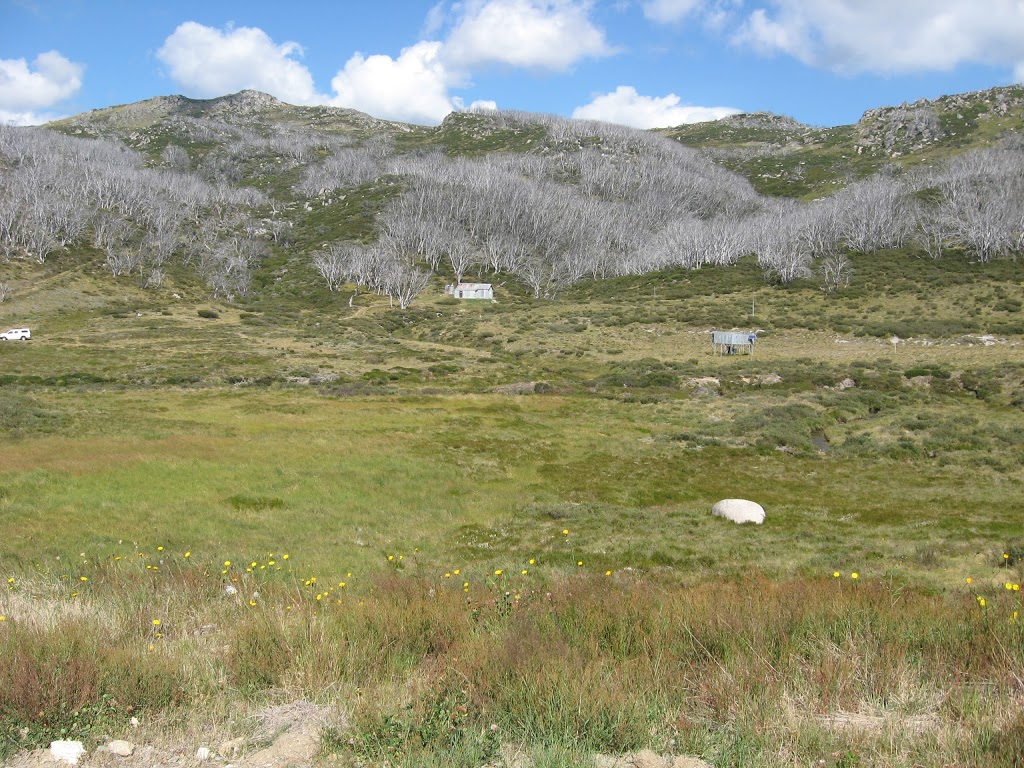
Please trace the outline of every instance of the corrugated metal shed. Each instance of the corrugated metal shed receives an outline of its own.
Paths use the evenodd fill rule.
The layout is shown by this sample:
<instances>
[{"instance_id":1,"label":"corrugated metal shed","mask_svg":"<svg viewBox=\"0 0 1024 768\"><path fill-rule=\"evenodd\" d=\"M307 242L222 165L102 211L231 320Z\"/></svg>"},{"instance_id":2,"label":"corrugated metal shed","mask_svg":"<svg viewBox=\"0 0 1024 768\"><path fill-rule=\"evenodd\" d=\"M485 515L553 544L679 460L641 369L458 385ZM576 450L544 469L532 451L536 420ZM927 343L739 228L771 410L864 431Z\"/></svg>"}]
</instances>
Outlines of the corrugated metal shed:
<instances>
[{"instance_id":1,"label":"corrugated metal shed","mask_svg":"<svg viewBox=\"0 0 1024 768\"><path fill-rule=\"evenodd\" d=\"M725 355L736 354L752 354L754 345L757 339L757 334L748 332L736 332L712 331L712 338L713 353Z\"/></svg>"}]
</instances>

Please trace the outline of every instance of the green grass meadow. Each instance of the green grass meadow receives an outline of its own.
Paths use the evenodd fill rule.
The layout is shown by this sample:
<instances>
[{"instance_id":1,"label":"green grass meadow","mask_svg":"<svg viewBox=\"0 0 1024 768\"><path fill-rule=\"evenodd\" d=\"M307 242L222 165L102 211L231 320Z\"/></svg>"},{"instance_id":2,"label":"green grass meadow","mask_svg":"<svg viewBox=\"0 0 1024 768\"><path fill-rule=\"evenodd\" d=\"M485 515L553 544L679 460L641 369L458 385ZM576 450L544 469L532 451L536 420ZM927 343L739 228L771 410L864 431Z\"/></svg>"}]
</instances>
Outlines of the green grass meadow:
<instances>
[{"instance_id":1,"label":"green grass meadow","mask_svg":"<svg viewBox=\"0 0 1024 768\"><path fill-rule=\"evenodd\" d=\"M580 284L557 302L535 301L515 286L500 286L498 304L457 304L432 287L404 313L377 297L332 294L315 285L234 305L210 301L183 275L156 293L99 274L88 253L55 265L7 264L20 290L0 306L0 324L33 326L32 342L0 344L0 714L0 756L74 737L93 745L118 734L187 752L241 732L252 750L267 741L255 716L268 704L308 700L330 713L316 761L328 765L462 766L513 765L515 752L534 766L591 766L594 753L692 755L723 766L1019 766L1024 749L1024 602L1024 351L1019 263L926 262L906 253L854 258L857 278L849 290L826 296L812 280L785 289L764 284L755 265ZM753 356L714 357L707 334L712 327L758 328L762 333ZM750 497L767 509L764 526L740 526L709 515L714 501Z\"/></svg>"},{"instance_id":2,"label":"green grass meadow","mask_svg":"<svg viewBox=\"0 0 1024 768\"><path fill-rule=\"evenodd\" d=\"M891 444L888 456L871 455L881 445L836 423L828 453L798 445L792 452L760 445L755 429L786 441L788 426L748 417L752 405L775 410L779 419L829 420L818 404L791 395L776 406L752 394L710 414L701 399L636 403L591 396L438 395L336 398L298 388L56 392L31 398L37 408L61 425L63 434L8 440L0 450L0 504L7 531L1 550L5 565L52 567L55 558L87 550L93 560L161 545L169 551L240 560L286 549L311 572L380 568L384 554L402 553L421 568L438 570L471 563L484 568L512 567L536 555L562 567L582 559L596 570L669 566L684 580L715 574L738 575L750 569L780 576L870 568L877 576L899 573L946 586L992 564L1021 532L1021 471L1011 461L1016 442L986 463L942 462L911 442ZM920 404L909 421L914 436L934 429L956 445L997 426L948 415L945 422ZM725 524L709 516L711 504L723 497L757 498L769 512L767 524L757 530ZM572 528L571 547L560 532Z\"/></svg>"}]
</instances>

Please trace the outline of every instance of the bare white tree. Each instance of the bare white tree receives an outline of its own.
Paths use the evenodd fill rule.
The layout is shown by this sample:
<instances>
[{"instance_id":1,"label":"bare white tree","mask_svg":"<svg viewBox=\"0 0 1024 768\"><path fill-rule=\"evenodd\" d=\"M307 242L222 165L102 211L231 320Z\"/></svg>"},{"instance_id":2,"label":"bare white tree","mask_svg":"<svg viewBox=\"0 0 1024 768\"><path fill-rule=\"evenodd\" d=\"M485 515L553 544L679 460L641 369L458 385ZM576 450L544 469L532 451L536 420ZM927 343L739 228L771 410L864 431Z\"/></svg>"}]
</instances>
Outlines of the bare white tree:
<instances>
[{"instance_id":1,"label":"bare white tree","mask_svg":"<svg viewBox=\"0 0 1024 768\"><path fill-rule=\"evenodd\" d=\"M429 282L429 273L401 262L392 262L382 275L381 292L398 301L400 309L407 309L414 298L419 295Z\"/></svg>"},{"instance_id":2,"label":"bare white tree","mask_svg":"<svg viewBox=\"0 0 1024 768\"><path fill-rule=\"evenodd\" d=\"M887 248L901 247L911 232L911 218L908 214L908 204L906 190L897 179L887 176L875 176L866 180L852 184L836 196L838 207L838 228L842 241L854 251L872 252Z\"/></svg>"},{"instance_id":3,"label":"bare white tree","mask_svg":"<svg viewBox=\"0 0 1024 768\"><path fill-rule=\"evenodd\" d=\"M129 274L137 269L144 262L141 253L136 249L132 247L108 245L106 249L106 255L103 266L108 271L115 277Z\"/></svg>"},{"instance_id":4,"label":"bare white tree","mask_svg":"<svg viewBox=\"0 0 1024 768\"><path fill-rule=\"evenodd\" d=\"M314 254L313 263L314 267L327 283L330 291L337 291L346 280L350 261L345 253L343 244L332 244L326 252Z\"/></svg>"},{"instance_id":5,"label":"bare white tree","mask_svg":"<svg viewBox=\"0 0 1024 768\"><path fill-rule=\"evenodd\" d=\"M851 261L845 254L835 253L824 258L821 263L820 271L823 282L823 290L827 293L831 293L849 285L853 272L853 266Z\"/></svg>"}]
</instances>

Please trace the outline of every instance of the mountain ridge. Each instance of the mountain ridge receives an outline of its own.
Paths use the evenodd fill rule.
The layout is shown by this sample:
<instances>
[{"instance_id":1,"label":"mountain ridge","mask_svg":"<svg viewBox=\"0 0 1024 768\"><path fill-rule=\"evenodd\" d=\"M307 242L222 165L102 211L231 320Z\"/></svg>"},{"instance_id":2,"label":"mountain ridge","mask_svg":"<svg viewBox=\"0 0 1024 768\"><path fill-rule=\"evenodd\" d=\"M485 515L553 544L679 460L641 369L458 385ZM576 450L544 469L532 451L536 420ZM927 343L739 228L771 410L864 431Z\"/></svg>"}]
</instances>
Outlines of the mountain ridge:
<instances>
[{"instance_id":1,"label":"mountain ridge","mask_svg":"<svg viewBox=\"0 0 1024 768\"><path fill-rule=\"evenodd\" d=\"M704 153L714 162L747 178L763 194L810 199L832 193L853 179L863 178L893 163L905 168L946 158L970 149L994 146L1024 127L1024 88L1017 86L998 87L866 109L857 123L827 127L814 126L771 112L740 113L715 120L648 130ZM535 150L541 133L522 126L508 131L497 116L506 114L563 120L567 119L521 112L480 110L452 112L438 126L424 126L382 119L350 108L293 105L254 89L208 99L194 99L178 94L92 110L48 124L50 128L78 137L116 136L135 149L167 143L147 135L176 120L205 119L268 133L278 129L347 136L364 141L376 136L388 136L400 151L441 145L450 154Z\"/></svg>"}]
</instances>

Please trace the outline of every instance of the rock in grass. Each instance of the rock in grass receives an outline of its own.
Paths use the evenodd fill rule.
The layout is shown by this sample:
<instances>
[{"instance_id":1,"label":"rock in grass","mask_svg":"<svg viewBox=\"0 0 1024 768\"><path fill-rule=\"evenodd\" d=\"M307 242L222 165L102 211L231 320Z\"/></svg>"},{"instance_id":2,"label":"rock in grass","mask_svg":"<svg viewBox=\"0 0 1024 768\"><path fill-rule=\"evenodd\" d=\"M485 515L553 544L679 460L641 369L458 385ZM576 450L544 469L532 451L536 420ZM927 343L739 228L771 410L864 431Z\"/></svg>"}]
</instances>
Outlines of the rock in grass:
<instances>
[{"instance_id":1,"label":"rock in grass","mask_svg":"<svg viewBox=\"0 0 1024 768\"><path fill-rule=\"evenodd\" d=\"M131 742L124 740L112 740L107 746L108 749L112 754L123 757L129 757L134 753L135 747Z\"/></svg>"},{"instance_id":2,"label":"rock in grass","mask_svg":"<svg viewBox=\"0 0 1024 768\"><path fill-rule=\"evenodd\" d=\"M722 517L739 524L750 522L757 524L762 524L766 516L763 507L755 502L742 499L725 499L716 503L712 509L712 515Z\"/></svg>"},{"instance_id":3,"label":"rock in grass","mask_svg":"<svg viewBox=\"0 0 1024 768\"><path fill-rule=\"evenodd\" d=\"M59 762L65 762L72 765L77 765L80 757L86 752L82 741L55 741L50 744L49 750L52 756Z\"/></svg>"}]
</instances>

